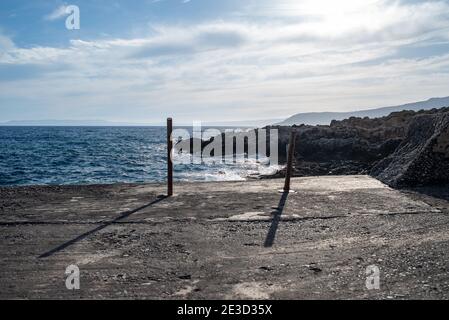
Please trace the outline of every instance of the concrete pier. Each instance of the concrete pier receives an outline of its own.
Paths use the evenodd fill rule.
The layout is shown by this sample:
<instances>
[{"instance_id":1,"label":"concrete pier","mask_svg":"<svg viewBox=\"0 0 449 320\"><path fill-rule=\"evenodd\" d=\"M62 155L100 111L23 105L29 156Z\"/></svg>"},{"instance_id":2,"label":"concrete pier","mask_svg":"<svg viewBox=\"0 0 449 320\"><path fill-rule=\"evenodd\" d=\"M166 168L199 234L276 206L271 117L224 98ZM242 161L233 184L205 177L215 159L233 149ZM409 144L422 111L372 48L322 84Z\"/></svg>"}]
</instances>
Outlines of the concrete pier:
<instances>
[{"instance_id":1,"label":"concrete pier","mask_svg":"<svg viewBox=\"0 0 449 320\"><path fill-rule=\"evenodd\" d=\"M409 191L394 190L367 176L301 177L292 179L291 187L296 193L280 194L284 180L177 184L175 196L168 198L162 196L166 191L166 185L125 185L0 188L0 299L35 298L192 299L396 299L414 298L449 299L449 203L444 197ZM65 285L65 271L68 265L77 265L80 270L80 290L69 291ZM368 266L377 266L380 271L380 289L368 290L366 286L366 271Z\"/></svg>"}]
</instances>

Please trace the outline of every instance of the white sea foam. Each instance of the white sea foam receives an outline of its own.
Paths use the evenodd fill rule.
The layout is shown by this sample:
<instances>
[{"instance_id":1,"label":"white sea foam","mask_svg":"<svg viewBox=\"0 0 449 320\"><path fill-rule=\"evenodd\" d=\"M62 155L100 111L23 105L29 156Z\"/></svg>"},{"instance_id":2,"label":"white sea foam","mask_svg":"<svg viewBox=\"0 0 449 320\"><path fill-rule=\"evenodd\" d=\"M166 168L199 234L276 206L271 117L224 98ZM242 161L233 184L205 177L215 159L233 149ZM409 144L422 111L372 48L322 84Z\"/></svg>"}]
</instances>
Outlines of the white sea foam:
<instances>
[{"instance_id":1,"label":"white sea foam","mask_svg":"<svg viewBox=\"0 0 449 320\"><path fill-rule=\"evenodd\" d=\"M232 161L209 163L184 165L178 175L180 180L185 181L243 181L252 176L256 177L262 175L267 175L274 174L283 167L278 165L269 166L266 160L258 161L254 159L248 159L244 161L233 163Z\"/></svg>"}]
</instances>

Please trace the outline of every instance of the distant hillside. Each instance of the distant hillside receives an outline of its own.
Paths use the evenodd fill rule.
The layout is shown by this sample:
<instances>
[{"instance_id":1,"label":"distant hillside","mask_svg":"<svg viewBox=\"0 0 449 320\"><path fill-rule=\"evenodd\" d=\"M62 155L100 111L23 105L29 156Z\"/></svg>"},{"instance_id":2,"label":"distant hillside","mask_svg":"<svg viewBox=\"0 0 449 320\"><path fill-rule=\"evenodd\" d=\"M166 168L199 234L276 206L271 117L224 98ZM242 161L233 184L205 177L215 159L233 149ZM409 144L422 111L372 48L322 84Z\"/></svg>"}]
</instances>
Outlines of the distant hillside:
<instances>
[{"instance_id":1,"label":"distant hillside","mask_svg":"<svg viewBox=\"0 0 449 320\"><path fill-rule=\"evenodd\" d=\"M433 98L426 101L411 103L398 106L386 107L361 111L345 112L324 112L304 113L300 113L293 116L276 125L283 125L287 126L304 124L309 125L329 125L332 120L343 120L352 117L358 117L365 118L363 117L376 118L386 116L393 112L405 110L419 111L423 109L426 110L434 108L449 107L449 97L445 97L443 98Z\"/></svg>"},{"instance_id":2,"label":"distant hillside","mask_svg":"<svg viewBox=\"0 0 449 320\"><path fill-rule=\"evenodd\" d=\"M210 122L204 122L202 125L205 127L241 127L254 128L267 126L277 122L282 121L282 119L277 119L253 120L232 121Z\"/></svg>"}]
</instances>

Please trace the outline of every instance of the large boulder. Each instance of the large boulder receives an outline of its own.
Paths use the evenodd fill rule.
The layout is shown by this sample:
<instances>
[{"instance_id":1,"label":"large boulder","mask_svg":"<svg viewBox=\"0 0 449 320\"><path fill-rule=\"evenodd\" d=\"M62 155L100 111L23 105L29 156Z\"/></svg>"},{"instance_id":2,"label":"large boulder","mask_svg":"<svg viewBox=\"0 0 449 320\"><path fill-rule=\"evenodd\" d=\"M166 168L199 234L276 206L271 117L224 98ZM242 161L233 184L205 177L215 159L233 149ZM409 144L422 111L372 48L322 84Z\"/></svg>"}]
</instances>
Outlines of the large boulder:
<instances>
[{"instance_id":1,"label":"large boulder","mask_svg":"<svg viewBox=\"0 0 449 320\"><path fill-rule=\"evenodd\" d=\"M393 153L378 163L371 171L372 175L390 186L400 188L445 183L449 182L449 112L446 108L439 112L431 114L423 114L415 116L409 125L406 137Z\"/></svg>"}]
</instances>

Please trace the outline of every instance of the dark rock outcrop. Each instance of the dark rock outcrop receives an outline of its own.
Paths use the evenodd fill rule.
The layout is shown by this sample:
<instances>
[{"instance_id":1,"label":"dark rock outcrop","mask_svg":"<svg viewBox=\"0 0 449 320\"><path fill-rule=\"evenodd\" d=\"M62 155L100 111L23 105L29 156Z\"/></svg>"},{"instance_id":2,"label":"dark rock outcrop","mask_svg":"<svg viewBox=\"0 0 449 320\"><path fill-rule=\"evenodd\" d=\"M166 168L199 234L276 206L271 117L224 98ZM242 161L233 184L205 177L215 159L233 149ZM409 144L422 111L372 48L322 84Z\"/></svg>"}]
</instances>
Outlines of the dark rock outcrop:
<instances>
[{"instance_id":1,"label":"dark rock outcrop","mask_svg":"<svg viewBox=\"0 0 449 320\"><path fill-rule=\"evenodd\" d=\"M446 183L449 182L449 111L431 114L424 114L415 116L409 126L407 136L393 153L378 163L371 171L372 175L387 184L393 187L407 187Z\"/></svg>"},{"instance_id":2,"label":"dark rock outcrop","mask_svg":"<svg viewBox=\"0 0 449 320\"><path fill-rule=\"evenodd\" d=\"M280 164L286 164L287 147L292 129L297 132L293 176L340 175L369 174L394 187L400 187L449 182L449 108L428 110L395 112L386 117L370 119L353 117L340 121L334 121L329 125L311 126L307 125L293 126L270 126L265 128L269 133L270 129L278 129L278 152ZM245 141L245 152L249 153L248 144L257 144L250 135ZM213 144L215 137L201 143L201 150ZM270 177L281 177L285 175L285 171L281 170L275 175ZM236 153L236 149L231 147L226 150L232 153ZM183 141L184 145L192 144L193 140ZM269 136L266 147L269 151ZM226 154L224 144L221 151ZM182 149L182 143L177 147ZM226 140L222 134L222 141Z\"/></svg>"},{"instance_id":3,"label":"dark rock outcrop","mask_svg":"<svg viewBox=\"0 0 449 320\"><path fill-rule=\"evenodd\" d=\"M333 121L330 126L312 126L276 127L279 131L279 142L280 160L285 161L285 152L291 130L297 130L296 155L294 172L295 176L325 175L366 174L378 163L393 153L406 137L409 125L418 114L437 112L436 110L419 112L407 111L393 113L386 117L373 119L367 118L351 118L340 121Z\"/></svg>"}]
</instances>

